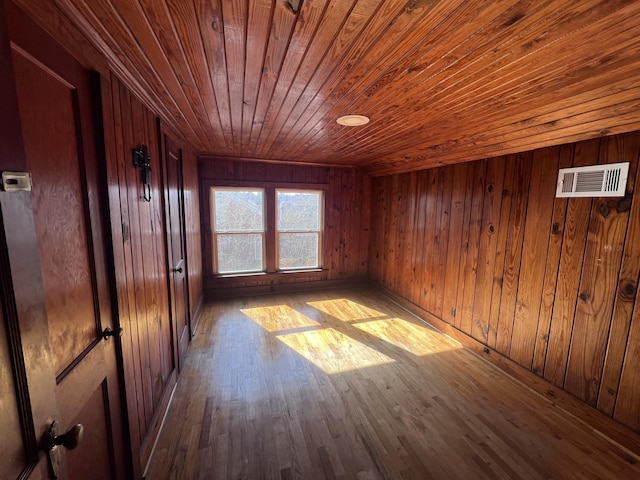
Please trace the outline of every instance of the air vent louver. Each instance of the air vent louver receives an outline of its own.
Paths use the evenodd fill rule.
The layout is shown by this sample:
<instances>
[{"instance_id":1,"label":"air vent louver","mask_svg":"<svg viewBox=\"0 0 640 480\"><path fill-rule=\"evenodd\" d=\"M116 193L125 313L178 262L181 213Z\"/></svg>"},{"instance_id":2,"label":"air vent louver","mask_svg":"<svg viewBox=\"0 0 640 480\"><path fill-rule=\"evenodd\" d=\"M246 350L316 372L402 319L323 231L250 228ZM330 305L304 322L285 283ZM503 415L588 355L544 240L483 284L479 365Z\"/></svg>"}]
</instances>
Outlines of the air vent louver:
<instances>
[{"instance_id":1,"label":"air vent louver","mask_svg":"<svg viewBox=\"0 0 640 480\"><path fill-rule=\"evenodd\" d=\"M558 181L556 195L558 197L616 197L625 195L629 165L629 161L624 163L608 164L560 169L558 176Z\"/></svg>"}]
</instances>

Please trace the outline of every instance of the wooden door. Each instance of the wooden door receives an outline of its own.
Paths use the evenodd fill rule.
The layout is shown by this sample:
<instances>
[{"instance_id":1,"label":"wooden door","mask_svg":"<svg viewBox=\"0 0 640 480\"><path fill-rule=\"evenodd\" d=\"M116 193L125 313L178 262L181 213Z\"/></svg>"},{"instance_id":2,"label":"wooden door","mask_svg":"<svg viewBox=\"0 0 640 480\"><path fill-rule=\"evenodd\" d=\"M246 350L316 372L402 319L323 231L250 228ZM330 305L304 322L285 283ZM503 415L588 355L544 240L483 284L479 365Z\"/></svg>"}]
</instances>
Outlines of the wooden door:
<instances>
[{"instance_id":1,"label":"wooden door","mask_svg":"<svg viewBox=\"0 0 640 480\"><path fill-rule=\"evenodd\" d=\"M13 454L15 461L6 478L14 478L19 469L24 479L32 469L31 478L46 478L43 456L38 459L30 442L43 439L54 420L61 435L79 423L83 425L84 435L77 448L70 451L58 446L59 479L112 479L126 477L121 409L116 360L117 336L103 336L105 329L117 330L112 303L103 218L103 189L94 133L94 113L92 109L92 91L95 87L88 72L9 2L6 9L11 52L3 51L10 59L15 79L19 124L23 141L23 161L12 163L31 173L34 185L30 194L4 192L4 196L21 195L23 212L13 212L9 199L1 205L16 216L24 213L31 221L18 230L4 221L2 233L16 243L6 251L7 262L20 261L28 266L21 279L5 275L3 287L19 291L29 284L35 286L29 297L13 293L4 298L6 303L15 303L9 311L16 321L5 323L13 336L20 340L8 348L20 385L14 385L19 407L18 416L25 422L30 412L33 425L23 429L23 454ZM20 251L20 245L31 247L27 252ZM25 252L32 255L28 263L24 257ZM39 336L32 335L32 328L39 332ZM30 315L33 308L40 315ZM0 477L5 478L5 472L0 469ZM9 412L3 418L14 418Z\"/></svg>"},{"instance_id":2,"label":"wooden door","mask_svg":"<svg viewBox=\"0 0 640 480\"><path fill-rule=\"evenodd\" d=\"M183 355L186 350L191 334L190 330L188 310L187 261L185 253L184 210L182 171L182 159L181 150L165 135L166 193L165 197L167 216L169 259L171 296L172 300L172 315L176 331L180 366Z\"/></svg>"}]
</instances>

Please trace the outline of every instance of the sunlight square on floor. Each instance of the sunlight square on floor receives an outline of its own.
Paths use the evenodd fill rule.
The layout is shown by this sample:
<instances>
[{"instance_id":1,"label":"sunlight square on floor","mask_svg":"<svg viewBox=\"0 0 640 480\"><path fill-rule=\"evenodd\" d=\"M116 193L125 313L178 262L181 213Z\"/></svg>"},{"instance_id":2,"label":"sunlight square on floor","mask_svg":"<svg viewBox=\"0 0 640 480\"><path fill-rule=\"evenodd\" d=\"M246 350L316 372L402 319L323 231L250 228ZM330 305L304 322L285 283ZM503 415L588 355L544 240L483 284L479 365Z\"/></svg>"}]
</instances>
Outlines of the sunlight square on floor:
<instances>
[{"instance_id":1,"label":"sunlight square on floor","mask_svg":"<svg viewBox=\"0 0 640 480\"><path fill-rule=\"evenodd\" d=\"M306 302L306 304L318 310L339 320L347 322L371 318L388 317L385 313L381 312L348 299L343 298L326 300Z\"/></svg>"},{"instance_id":2,"label":"sunlight square on floor","mask_svg":"<svg viewBox=\"0 0 640 480\"><path fill-rule=\"evenodd\" d=\"M395 362L393 359L332 328L324 328L322 329L279 335L276 338L294 350L306 359L328 374L333 374Z\"/></svg>"},{"instance_id":3,"label":"sunlight square on floor","mask_svg":"<svg viewBox=\"0 0 640 480\"><path fill-rule=\"evenodd\" d=\"M375 320L357 323L353 324L353 326L365 332L389 343L410 353L418 356L422 356L437 353L445 352L458 349L460 346L440 333L432 329L425 326L420 326L400 318L390 318L392 319Z\"/></svg>"},{"instance_id":4,"label":"sunlight square on floor","mask_svg":"<svg viewBox=\"0 0 640 480\"><path fill-rule=\"evenodd\" d=\"M314 320L285 304L268 306L257 308L240 309L242 313L250 318L263 328L269 332L276 332L295 329L320 326L320 323Z\"/></svg>"}]
</instances>

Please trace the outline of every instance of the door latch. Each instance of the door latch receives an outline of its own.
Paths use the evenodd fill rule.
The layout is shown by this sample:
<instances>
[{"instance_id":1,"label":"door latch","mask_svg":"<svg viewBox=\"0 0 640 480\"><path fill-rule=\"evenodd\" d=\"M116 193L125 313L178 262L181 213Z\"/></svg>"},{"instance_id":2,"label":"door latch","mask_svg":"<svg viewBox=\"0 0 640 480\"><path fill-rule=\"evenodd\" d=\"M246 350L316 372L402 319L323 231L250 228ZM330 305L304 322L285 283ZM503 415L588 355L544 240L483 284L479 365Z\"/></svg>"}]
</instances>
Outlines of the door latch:
<instances>
[{"instance_id":1,"label":"door latch","mask_svg":"<svg viewBox=\"0 0 640 480\"><path fill-rule=\"evenodd\" d=\"M110 337L115 336L122 336L123 332L123 327L119 326L114 329L107 327L102 331L101 335L104 340L106 340Z\"/></svg>"}]
</instances>

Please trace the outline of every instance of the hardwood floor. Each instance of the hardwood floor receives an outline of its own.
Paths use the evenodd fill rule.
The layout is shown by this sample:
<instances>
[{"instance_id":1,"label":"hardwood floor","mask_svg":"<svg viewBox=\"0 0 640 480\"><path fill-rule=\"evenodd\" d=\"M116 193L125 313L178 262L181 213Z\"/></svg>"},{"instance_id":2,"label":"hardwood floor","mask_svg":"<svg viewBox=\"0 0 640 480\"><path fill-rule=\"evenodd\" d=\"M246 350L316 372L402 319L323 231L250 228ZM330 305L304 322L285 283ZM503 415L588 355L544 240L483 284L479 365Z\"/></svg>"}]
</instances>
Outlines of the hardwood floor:
<instances>
[{"instance_id":1,"label":"hardwood floor","mask_svg":"<svg viewBox=\"0 0 640 480\"><path fill-rule=\"evenodd\" d=\"M494 479L640 479L640 462L492 366L378 294L360 289L272 296L207 304L199 329L189 349L177 389L148 470L147 480L166 479Z\"/></svg>"}]
</instances>

